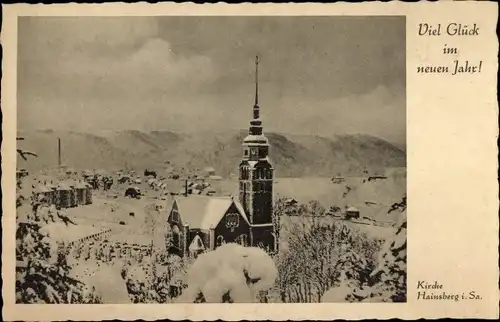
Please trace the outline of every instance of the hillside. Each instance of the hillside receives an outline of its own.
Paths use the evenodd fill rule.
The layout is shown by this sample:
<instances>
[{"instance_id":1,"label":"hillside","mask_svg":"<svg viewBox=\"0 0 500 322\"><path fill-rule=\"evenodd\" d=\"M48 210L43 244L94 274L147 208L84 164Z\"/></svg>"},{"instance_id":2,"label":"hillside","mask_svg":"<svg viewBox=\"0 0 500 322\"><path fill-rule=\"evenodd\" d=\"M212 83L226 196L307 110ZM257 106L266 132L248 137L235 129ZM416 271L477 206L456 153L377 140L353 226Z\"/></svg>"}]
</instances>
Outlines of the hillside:
<instances>
[{"instance_id":1,"label":"hillside","mask_svg":"<svg viewBox=\"0 0 500 322\"><path fill-rule=\"evenodd\" d=\"M203 132L184 134L161 131L144 132L136 130L116 131L103 131L95 133L83 133L68 131L37 130L18 132L27 140L18 142L24 148L40 155L35 162L27 162L18 157L18 168L34 170L57 166L57 136L62 139L62 160L64 164L76 169L117 169L128 167L140 169L150 167L158 169L171 167L193 169L211 166L222 175L228 175L236 172L241 155L241 143L246 135L246 131L229 131L218 133ZM367 169L370 174L381 173L388 167L404 167L406 163L405 152L386 141L367 135L345 135L329 138L314 136L267 133L271 146L271 158L274 163L278 177L357 175Z\"/></svg>"}]
</instances>

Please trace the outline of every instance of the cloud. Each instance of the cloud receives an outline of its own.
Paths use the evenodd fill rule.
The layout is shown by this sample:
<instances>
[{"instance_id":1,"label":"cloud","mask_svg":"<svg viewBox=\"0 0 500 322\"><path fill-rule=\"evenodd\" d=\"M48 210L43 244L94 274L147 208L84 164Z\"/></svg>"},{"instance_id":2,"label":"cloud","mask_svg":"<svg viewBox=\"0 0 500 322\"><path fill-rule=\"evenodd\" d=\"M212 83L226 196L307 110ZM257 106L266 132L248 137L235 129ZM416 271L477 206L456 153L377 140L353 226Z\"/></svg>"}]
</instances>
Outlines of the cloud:
<instances>
[{"instance_id":1,"label":"cloud","mask_svg":"<svg viewBox=\"0 0 500 322\"><path fill-rule=\"evenodd\" d=\"M31 59L53 60L54 55L71 57L75 53L100 56L106 54L115 54L126 49L132 48L144 40L158 35L158 24L157 20L145 17L118 17L105 19L97 17L21 17L19 23L19 44L20 58ZM36 50L34 55L32 50Z\"/></svg>"},{"instance_id":2,"label":"cloud","mask_svg":"<svg viewBox=\"0 0 500 322\"><path fill-rule=\"evenodd\" d=\"M90 22L81 18L24 19L20 24L18 95L18 119L20 128L57 128L86 130L100 128L136 128L161 127L165 117L174 115L180 97L197 92L206 82L212 82L218 75L210 58L202 55L182 55L173 51L170 42L157 37L157 26L154 19L121 19L96 19Z\"/></svg>"},{"instance_id":3,"label":"cloud","mask_svg":"<svg viewBox=\"0 0 500 322\"><path fill-rule=\"evenodd\" d=\"M247 128L253 102L254 54L260 52L262 60L260 72L263 126L269 131L329 135L334 133L363 132L398 141L405 141L405 91L403 82L405 78L404 20L383 18L273 17L120 17L26 17L19 20L18 81L18 120L20 128L45 128L86 130L131 128L145 130L164 129L175 130Z\"/></svg>"},{"instance_id":4,"label":"cloud","mask_svg":"<svg viewBox=\"0 0 500 322\"><path fill-rule=\"evenodd\" d=\"M123 95L159 90L166 91L174 90L181 86L193 87L205 82L212 81L216 78L216 71L210 59L202 55L185 56L174 54L170 45L167 41L157 38L148 39L136 50L125 56L117 57L110 57L104 56L95 58L84 55L76 55L54 66L53 74L75 80L79 78L96 80L104 85L102 88L107 90L109 95L113 95L113 89L123 91Z\"/></svg>"},{"instance_id":5,"label":"cloud","mask_svg":"<svg viewBox=\"0 0 500 322\"><path fill-rule=\"evenodd\" d=\"M330 136L335 134L352 133L363 133L378 136L393 142L404 144L406 139L406 108L405 87L400 84L392 84L388 85L380 85L368 92L361 94L346 95L337 99L318 101L310 97L285 98L278 103L276 108L269 107L269 119L274 120L270 125L274 129L279 129L283 132L297 132ZM287 115L286 119L278 117L280 115Z\"/></svg>"}]
</instances>

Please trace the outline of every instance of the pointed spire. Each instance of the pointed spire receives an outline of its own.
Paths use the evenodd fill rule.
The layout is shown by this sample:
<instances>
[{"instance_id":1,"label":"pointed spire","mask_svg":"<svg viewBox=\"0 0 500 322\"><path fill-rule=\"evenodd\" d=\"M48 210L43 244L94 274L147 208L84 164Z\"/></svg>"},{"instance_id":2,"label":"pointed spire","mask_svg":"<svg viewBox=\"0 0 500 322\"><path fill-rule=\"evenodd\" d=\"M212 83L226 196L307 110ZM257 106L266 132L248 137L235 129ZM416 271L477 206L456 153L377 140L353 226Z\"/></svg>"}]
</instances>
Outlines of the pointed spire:
<instances>
[{"instance_id":1,"label":"pointed spire","mask_svg":"<svg viewBox=\"0 0 500 322\"><path fill-rule=\"evenodd\" d=\"M255 103L253 107L253 120L250 121L250 126L249 133L252 135L261 135L262 133L262 124L260 118L260 110L258 96L258 73L259 57L257 54L255 62Z\"/></svg>"},{"instance_id":2,"label":"pointed spire","mask_svg":"<svg viewBox=\"0 0 500 322\"><path fill-rule=\"evenodd\" d=\"M258 106L258 71L259 57L257 54L255 64L255 106Z\"/></svg>"},{"instance_id":3,"label":"pointed spire","mask_svg":"<svg viewBox=\"0 0 500 322\"><path fill-rule=\"evenodd\" d=\"M256 120L260 119L260 110L258 96L258 69L259 61L259 57L257 54L255 62L255 103L253 109L253 119Z\"/></svg>"}]
</instances>

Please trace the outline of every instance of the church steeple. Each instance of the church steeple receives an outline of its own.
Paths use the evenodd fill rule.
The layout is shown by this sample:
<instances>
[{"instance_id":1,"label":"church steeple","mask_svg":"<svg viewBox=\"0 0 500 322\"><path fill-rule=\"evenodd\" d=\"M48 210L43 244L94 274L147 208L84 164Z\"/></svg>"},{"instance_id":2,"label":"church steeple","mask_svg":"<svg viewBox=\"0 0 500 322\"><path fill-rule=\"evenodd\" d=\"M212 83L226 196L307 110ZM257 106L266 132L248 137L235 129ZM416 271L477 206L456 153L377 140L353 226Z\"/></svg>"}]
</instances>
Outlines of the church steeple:
<instances>
[{"instance_id":1,"label":"church steeple","mask_svg":"<svg viewBox=\"0 0 500 322\"><path fill-rule=\"evenodd\" d=\"M253 116L250 122L249 135L243 140L243 157L239 167L239 199L251 224L250 245L255 246L262 245L270 250L275 250L276 246L272 221L273 205L273 185L274 169L269 158L269 141L263 133L262 123L260 117L259 94L259 80L258 76L259 66L259 57L256 55L255 66L255 100L253 108Z\"/></svg>"}]
</instances>

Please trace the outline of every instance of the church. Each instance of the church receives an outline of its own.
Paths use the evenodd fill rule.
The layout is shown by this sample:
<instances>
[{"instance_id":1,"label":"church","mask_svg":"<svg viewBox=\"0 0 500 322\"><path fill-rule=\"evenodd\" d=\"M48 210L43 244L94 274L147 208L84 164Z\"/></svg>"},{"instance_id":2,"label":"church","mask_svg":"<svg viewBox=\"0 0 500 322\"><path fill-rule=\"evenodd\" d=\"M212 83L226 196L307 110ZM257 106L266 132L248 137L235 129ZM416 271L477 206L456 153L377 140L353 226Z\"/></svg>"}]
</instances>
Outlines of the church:
<instances>
[{"instance_id":1,"label":"church","mask_svg":"<svg viewBox=\"0 0 500 322\"><path fill-rule=\"evenodd\" d=\"M196 256L200 253L213 250L225 243L238 243L244 246L260 247L271 253L277 252L278 242L272 220L273 208L273 185L274 169L269 157L269 142L264 134L260 115L258 79L258 56L255 63L255 102L253 108L253 118L250 122L249 133L242 143L242 159L239 165L239 196L223 197L193 195L176 198L173 202L168 214L167 223L171 232L166 238L167 250L182 257L191 256Z\"/></svg>"}]
</instances>

